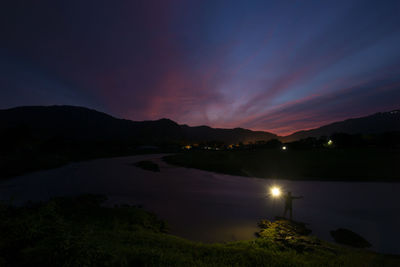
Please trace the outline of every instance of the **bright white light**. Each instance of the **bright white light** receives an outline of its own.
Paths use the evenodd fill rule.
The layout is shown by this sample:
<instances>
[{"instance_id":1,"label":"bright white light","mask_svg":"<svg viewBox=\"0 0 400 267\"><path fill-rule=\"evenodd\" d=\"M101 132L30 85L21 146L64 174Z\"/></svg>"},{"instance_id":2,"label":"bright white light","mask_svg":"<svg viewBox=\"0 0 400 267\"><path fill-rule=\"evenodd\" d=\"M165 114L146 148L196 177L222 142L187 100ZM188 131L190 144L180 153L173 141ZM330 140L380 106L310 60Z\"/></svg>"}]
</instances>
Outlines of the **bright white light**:
<instances>
[{"instance_id":1,"label":"bright white light","mask_svg":"<svg viewBox=\"0 0 400 267\"><path fill-rule=\"evenodd\" d=\"M288 147L284 146L283 145L282 150L286 150L287 148Z\"/></svg>"},{"instance_id":2,"label":"bright white light","mask_svg":"<svg viewBox=\"0 0 400 267\"><path fill-rule=\"evenodd\" d=\"M275 197L279 197L281 195L281 191L280 188L276 187L272 187L270 190L272 196Z\"/></svg>"},{"instance_id":3,"label":"bright white light","mask_svg":"<svg viewBox=\"0 0 400 267\"><path fill-rule=\"evenodd\" d=\"M328 142L328 145L332 145L333 143L332 139L331 141L330 139Z\"/></svg>"}]
</instances>

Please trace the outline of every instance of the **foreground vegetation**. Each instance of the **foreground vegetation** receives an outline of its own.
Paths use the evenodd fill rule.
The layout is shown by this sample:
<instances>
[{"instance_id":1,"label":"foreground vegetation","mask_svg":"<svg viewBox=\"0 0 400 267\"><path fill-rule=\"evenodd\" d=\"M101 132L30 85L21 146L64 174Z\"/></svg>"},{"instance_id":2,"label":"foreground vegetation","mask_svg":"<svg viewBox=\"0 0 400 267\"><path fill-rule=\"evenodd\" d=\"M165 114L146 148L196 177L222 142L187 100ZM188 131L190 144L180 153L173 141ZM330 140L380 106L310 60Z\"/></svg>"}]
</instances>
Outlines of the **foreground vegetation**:
<instances>
[{"instance_id":1,"label":"foreground vegetation","mask_svg":"<svg viewBox=\"0 0 400 267\"><path fill-rule=\"evenodd\" d=\"M107 208L100 205L106 199L99 196L83 196L72 199L64 198L54 199L48 202L17 208L1 204L0 215L0 266L340 266L399 266L400 259L393 256L385 256L366 251L346 248L320 241L312 237L300 239L307 244L306 249L299 249L297 241L282 242L282 227L265 227L266 223L261 223L260 237L254 240L219 244L205 244L189 241L166 233L167 229L166 224L139 207L123 206Z\"/></svg>"},{"instance_id":2,"label":"foreground vegetation","mask_svg":"<svg viewBox=\"0 0 400 267\"><path fill-rule=\"evenodd\" d=\"M290 147L287 150L273 149L235 150L231 151L195 151L168 156L163 159L168 163L186 167L195 168L227 174L265 178L300 180L332 180L355 181L400 181L400 168L398 164L400 157L400 149L365 148L305 149L290 149Z\"/></svg>"}]
</instances>

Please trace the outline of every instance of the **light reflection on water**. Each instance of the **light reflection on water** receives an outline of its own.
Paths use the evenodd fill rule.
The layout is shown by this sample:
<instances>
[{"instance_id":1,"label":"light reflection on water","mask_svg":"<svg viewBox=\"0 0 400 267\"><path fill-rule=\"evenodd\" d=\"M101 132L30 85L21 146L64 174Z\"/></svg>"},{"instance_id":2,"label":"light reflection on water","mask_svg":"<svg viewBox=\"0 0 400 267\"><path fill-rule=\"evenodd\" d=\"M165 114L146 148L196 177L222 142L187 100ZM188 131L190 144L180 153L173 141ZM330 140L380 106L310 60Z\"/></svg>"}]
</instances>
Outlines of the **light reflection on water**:
<instances>
[{"instance_id":1,"label":"light reflection on water","mask_svg":"<svg viewBox=\"0 0 400 267\"><path fill-rule=\"evenodd\" d=\"M283 189L292 191L293 195L303 195L304 199L294 201L294 219L307 223L316 235L324 239L331 240L329 231L341 227L351 229L363 236L374 245L374 249L383 252L400 254L400 248L396 243L400 238L398 227L400 223L399 207L400 183L355 183L333 182L295 182L284 180L272 180L231 176L190 169L169 166L159 159L161 155L142 155L130 157L96 160L68 165L58 169L43 171L22 176L0 183L0 200L7 200L13 198L14 203L20 204L29 200L44 200L53 196L81 194L85 193L106 194L109 198L108 204L123 203L141 205L154 212L169 223L172 233L194 240L207 242L241 240L254 238L254 234L257 230L257 222L264 218L272 219L275 215L283 215L283 201L266 198L268 187L274 184L280 185ZM129 164L143 159L154 159L161 165L161 173L156 173L143 170Z\"/></svg>"}]
</instances>

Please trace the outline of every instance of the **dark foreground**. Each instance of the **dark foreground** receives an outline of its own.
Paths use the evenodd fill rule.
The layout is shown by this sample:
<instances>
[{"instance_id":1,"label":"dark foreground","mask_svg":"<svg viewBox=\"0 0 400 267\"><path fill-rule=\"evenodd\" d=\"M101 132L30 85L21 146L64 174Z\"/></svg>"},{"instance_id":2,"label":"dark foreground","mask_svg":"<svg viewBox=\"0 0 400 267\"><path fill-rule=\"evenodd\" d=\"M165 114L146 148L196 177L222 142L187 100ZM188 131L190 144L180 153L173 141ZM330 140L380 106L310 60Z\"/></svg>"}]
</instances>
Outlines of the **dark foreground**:
<instances>
[{"instance_id":1,"label":"dark foreground","mask_svg":"<svg viewBox=\"0 0 400 267\"><path fill-rule=\"evenodd\" d=\"M400 167L398 163L400 159L400 150L396 149L360 148L346 149L320 149L288 150L284 151L277 149L264 149L248 150L226 151L196 151L178 154L164 157L165 161L170 164L233 175L275 179L302 180L356 181L375 181L400 182Z\"/></svg>"},{"instance_id":2,"label":"dark foreground","mask_svg":"<svg viewBox=\"0 0 400 267\"><path fill-rule=\"evenodd\" d=\"M1 205L0 213L2 220L0 220L0 266L11 266L310 266L400 266L400 259L396 256L387 256L359 249L347 248L321 241L302 232L294 231L289 222L284 220L273 222L261 222L257 240L212 244L205 244L193 242L168 234L166 224L154 215L145 211L141 207L121 206L111 208L101 207L104 197L91 195L78 197L73 199L65 198L54 199L48 202L18 208L5 205Z\"/></svg>"}]
</instances>

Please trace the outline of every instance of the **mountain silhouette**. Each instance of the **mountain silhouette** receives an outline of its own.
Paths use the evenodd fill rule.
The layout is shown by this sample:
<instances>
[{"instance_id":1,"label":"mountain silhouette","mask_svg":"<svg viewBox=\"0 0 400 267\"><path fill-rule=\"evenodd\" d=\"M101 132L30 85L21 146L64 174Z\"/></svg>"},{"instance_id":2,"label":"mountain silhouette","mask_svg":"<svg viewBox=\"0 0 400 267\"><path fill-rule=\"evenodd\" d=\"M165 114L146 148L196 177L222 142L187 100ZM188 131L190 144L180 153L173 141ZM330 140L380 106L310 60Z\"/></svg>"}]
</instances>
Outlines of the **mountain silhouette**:
<instances>
[{"instance_id":1,"label":"mountain silhouette","mask_svg":"<svg viewBox=\"0 0 400 267\"><path fill-rule=\"evenodd\" d=\"M33 137L41 139L58 138L65 138L69 140L91 141L106 140L130 141L138 143L183 142L222 142L228 144L243 142L244 143L260 141L267 141L278 137L273 133L261 131L253 131L241 128L227 129L213 128L206 126L195 126L181 125L169 119L162 119L151 121L134 121L116 118L105 113L83 107L71 106L26 106L0 110L0 130L4 132L10 129L18 129L29 132ZM400 110L395 110L388 112L383 112L364 117L349 119L329 124L315 129L299 131L287 136L279 137L282 141L289 142L309 137L329 136L335 133L360 134L371 134L400 131Z\"/></svg>"},{"instance_id":2,"label":"mountain silhouette","mask_svg":"<svg viewBox=\"0 0 400 267\"><path fill-rule=\"evenodd\" d=\"M333 123L313 130L301 131L285 137L280 137L269 132L255 131L240 128L230 129L221 129L204 126L193 127L186 125L181 125L169 119L163 119L151 121L134 121L119 119L101 112L83 107L67 106L29 106L0 110L0 179L17 175L36 170L58 167L70 162L105 157L122 156L148 152L143 147L152 147L151 153L178 151L182 145L197 143L212 145L246 143L260 141L266 141L279 138L286 142L308 137L329 136L335 133L355 134L360 133L379 133L400 131L400 112L396 110L391 112L379 113L370 116ZM397 135L390 137L398 140Z\"/></svg>"},{"instance_id":3,"label":"mountain silhouette","mask_svg":"<svg viewBox=\"0 0 400 267\"><path fill-rule=\"evenodd\" d=\"M82 107L68 106L27 106L8 109L4 110L0 110L0 130L4 131L8 129L18 127L22 129L27 130L37 138L43 139L54 138L66 138L70 140L105 140L134 141L138 143L183 142L223 142L228 144L242 142L244 143L277 138L275 134L238 128L232 129L221 129L204 126L192 127L185 125L180 125L173 121L168 119L163 119L152 121L132 121L123 119L119 119L98 111Z\"/></svg>"},{"instance_id":4,"label":"mountain silhouette","mask_svg":"<svg viewBox=\"0 0 400 267\"><path fill-rule=\"evenodd\" d=\"M311 137L330 136L336 133L357 134L377 134L389 132L396 132L400 131L400 110L394 110L389 112L382 112L367 116L358 118L354 118L332 123L315 129L300 131L294 133L290 135L279 138L284 142L289 142Z\"/></svg>"}]
</instances>

